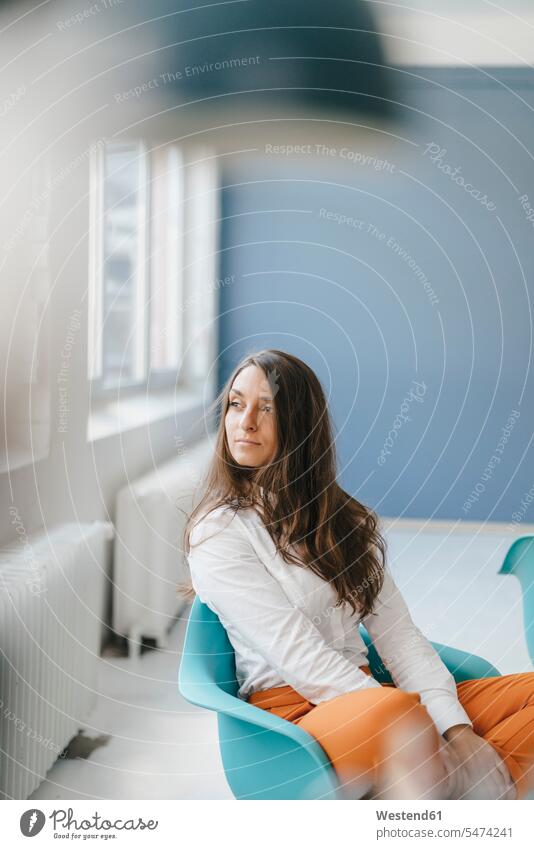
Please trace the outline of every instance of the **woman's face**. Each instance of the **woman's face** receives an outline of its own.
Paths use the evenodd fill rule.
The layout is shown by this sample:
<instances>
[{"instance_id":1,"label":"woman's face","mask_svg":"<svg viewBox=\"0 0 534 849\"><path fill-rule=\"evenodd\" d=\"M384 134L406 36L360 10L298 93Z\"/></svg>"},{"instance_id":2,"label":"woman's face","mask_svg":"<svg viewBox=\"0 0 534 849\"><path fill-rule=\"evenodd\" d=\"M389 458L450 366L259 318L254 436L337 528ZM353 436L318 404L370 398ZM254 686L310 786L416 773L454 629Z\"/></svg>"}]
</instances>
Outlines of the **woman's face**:
<instances>
[{"instance_id":1,"label":"woman's face","mask_svg":"<svg viewBox=\"0 0 534 849\"><path fill-rule=\"evenodd\" d=\"M274 400L268 380L262 369L253 364L243 369L234 380L229 395L229 405L225 418L225 428L228 446L234 460L238 465L257 467L266 465L274 458L277 448L277 443Z\"/></svg>"}]
</instances>

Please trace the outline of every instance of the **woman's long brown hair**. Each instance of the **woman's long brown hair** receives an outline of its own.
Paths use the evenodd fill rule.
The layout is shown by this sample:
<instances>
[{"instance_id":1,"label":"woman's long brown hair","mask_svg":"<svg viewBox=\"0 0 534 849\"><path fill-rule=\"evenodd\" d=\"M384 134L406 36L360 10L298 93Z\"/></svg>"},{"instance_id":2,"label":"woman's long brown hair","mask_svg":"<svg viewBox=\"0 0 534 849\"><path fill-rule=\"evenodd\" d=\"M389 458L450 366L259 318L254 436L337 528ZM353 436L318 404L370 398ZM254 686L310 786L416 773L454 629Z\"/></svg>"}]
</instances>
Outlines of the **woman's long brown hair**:
<instances>
[{"instance_id":1,"label":"woman's long brown hair","mask_svg":"<svg viewBox=\"0 0 534 849\"><path fill-rule=\"evenodd\" d=\"M297 357L279 350L267 349L246 356L235 368L212 406L220 413L214 453L202 485L203 495L187 520L183 539L185 555L190 551L189 533L197 520L218 506L227 505L236 511L253 508L258 513L284 561L291 567L307 567L335 587L338 596L337 607L346 601L360 617L368 615L383 584L386 550L386 543L378 529L378 515L341 489L336 480L336 454L331 421L323 389L313 370ZM259 468L239 466L231 455L225 433L225 419L229 404L229 392L238 374L250 365L259 367L265 374L273 396L277 438L277 453L270 463ZM179 586L178 591L189 597L194 593L190 584Z\"/></svg>"}]
</instances>

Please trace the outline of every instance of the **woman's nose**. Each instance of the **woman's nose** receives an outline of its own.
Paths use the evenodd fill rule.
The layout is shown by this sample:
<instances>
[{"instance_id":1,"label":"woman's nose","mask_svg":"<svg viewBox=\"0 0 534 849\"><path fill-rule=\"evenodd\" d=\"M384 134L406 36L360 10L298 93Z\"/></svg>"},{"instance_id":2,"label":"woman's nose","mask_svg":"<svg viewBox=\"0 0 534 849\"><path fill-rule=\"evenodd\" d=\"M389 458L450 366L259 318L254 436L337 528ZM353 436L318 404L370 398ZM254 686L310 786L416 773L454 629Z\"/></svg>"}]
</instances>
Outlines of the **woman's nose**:
<instances>
[{"instance_id":1,"label":"woman's nose","mask_svg":"<svg viewBox=\"0 0 534 849\"><path fill-rule=\"evenodd\" d=\"M257 428L257 417L255 411L252 409L248 409L243 412L242 425L243 429Z\"/></svg>"}]
</instances>

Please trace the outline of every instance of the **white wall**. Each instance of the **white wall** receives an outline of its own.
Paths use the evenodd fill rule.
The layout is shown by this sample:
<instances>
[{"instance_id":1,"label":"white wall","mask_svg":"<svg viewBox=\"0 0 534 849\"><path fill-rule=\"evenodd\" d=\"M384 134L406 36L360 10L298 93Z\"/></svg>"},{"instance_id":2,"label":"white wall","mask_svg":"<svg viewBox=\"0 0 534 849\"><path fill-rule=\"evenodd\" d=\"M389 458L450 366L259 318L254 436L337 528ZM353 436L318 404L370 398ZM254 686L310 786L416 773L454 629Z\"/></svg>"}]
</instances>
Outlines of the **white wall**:
<instances>
[{"instance_id":1,"label":"white wall","mask_svg":"<svg viewBox=\"0 0 534 849\"><path fill-rule=\"evenodd\" d=\"M86 438L89 403L87 375L88 158L76 159L77 153L63 154L62 162L51 162L51 173L57 176L70 161L69 174L48 184L53 187L42 196L27 179L1 220L0 242L8 247L2 285L7 284L0 299L3 343L0 375L9 387L3 425L0 480L0 545L17 538L24 546L26 533L67 521L114 519L115 497L119 487L176 453L178 438L186 444L202 436L201 406L156 421L89 443ZM30 272L36 252L49 240L49 259L41 258L40 268ZM65 432L58 432L60 401L68 403ZM69 365L64 382L56 383L67 351ZM28 376L33 359L37 381L29 387ZM111 582L104 603L109 622ZM25 227L18 226L29 209ZM21 303L34 304L21 310ZM65 390L60 399L59 387Z\"/></svg>"}]
</instances>

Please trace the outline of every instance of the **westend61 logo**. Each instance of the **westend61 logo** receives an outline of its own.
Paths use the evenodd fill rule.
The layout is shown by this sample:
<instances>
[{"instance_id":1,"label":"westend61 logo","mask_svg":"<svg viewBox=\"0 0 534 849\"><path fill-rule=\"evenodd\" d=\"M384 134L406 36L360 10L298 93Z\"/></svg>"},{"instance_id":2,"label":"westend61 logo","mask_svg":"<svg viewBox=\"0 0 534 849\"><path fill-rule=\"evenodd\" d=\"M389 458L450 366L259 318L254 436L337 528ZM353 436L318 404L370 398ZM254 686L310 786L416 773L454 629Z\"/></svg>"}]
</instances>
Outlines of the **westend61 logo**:
<instances>
[{"instance_id":1,"label":"westend61 logo","mask_svg":"<svg viewBox=\"0 0 534 849\"><path fill-rule=\"evenodd\" d=\"M89 818L75 820L73 813L73 808L66 809L56 809L48 817L53 822L54 838L86 839L87 837L107 839L116 838L118 831L155 830L158 826L158 821L151 819L145 822L141 817L126 819L117 819L113 821L103 818L96 812ZM40 809L28 809L20 818L20 828L23 835L29 837L35 836L42 830L46 819L45 815Z\"/></svg>"}]
</instances>

